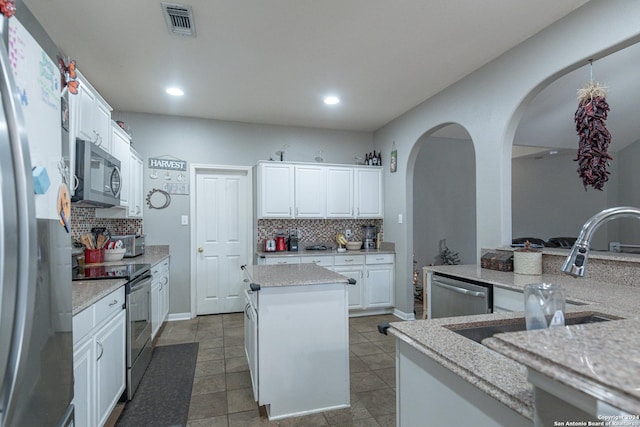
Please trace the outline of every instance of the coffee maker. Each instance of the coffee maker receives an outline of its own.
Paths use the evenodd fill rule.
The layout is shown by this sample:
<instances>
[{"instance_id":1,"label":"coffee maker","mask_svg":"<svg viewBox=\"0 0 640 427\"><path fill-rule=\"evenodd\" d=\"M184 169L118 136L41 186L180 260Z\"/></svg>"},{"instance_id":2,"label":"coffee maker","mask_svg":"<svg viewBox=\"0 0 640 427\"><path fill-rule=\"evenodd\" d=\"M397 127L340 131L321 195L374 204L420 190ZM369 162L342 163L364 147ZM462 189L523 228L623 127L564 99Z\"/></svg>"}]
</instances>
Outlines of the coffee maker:
<instances>
[{"instance_id":1,"label":"coffee maker","mask_svg":"<svg viewBox=\"0 0 640 427\"><path fill-rule=\"evenodd\" d=\"M362 249L376 249L377 231L377 227L373 225L361 225L362 231L362 238L363 244Z\"/></svg>"}]
</instances>

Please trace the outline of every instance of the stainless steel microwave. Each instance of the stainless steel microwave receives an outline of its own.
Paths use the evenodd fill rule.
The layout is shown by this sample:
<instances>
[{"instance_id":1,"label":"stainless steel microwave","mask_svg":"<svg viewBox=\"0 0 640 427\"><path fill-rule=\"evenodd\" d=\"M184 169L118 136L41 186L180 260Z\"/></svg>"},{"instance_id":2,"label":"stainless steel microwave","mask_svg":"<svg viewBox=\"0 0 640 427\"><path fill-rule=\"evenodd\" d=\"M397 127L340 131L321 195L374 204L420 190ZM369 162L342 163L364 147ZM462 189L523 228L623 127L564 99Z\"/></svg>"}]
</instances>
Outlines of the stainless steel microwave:
<instances>
[{"instance_id":1,"label":"stainless steel microwave","mask_svg":"<svg viewBox=\"0 0 640 427\"><path fill-rule=\"evenodd\" d=\"M120 204L120 191L122 186L120 168L120 161L92 142L76 139L76 156L75 177L77 184L72 201L76 206L87 207L109 207Z\"/></svg>"}]
</instances>

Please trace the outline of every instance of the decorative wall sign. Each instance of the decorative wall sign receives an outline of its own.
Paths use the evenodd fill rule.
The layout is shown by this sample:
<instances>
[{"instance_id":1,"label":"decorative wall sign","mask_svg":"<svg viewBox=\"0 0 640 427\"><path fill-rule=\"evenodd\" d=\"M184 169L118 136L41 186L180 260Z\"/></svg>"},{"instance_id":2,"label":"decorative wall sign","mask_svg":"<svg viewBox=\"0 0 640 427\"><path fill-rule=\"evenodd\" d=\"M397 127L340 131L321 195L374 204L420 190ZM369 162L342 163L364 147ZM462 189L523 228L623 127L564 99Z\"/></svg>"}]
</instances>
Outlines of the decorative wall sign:
<instances>
[{"instance_id":1,"label":"decorative wall sign","mask_svg":"<svg viewBox=\"0 0 640 427\"><path fill-rule=\"evenodd\" d=\"M187 162L183 160L177 159L151 158L149 160L148 167L152 169L157 169L179 171L187 171Z\"/></svg>"},{"instance_id":2,"label":"decorative wall sign","mask_svg":"<svg viewBox=\"0 0 640 427\"><path fill-rule=\"evenodd\" d=\"M177 195L189 195L189 183L162 183L162 190L163 190L170 194Z\"/></svg>"},{"instance_id":3,"label":"decorative wall sign","mask_svg":"<svg viewBox=\"0 0 640 427\"><path fill-rule=\"evenodd\" d=\"M392 147L392 149L390 157L390 172L394 174L397 170L397 151L396 146L394 140Z\"/></svg>"}]
</instances>

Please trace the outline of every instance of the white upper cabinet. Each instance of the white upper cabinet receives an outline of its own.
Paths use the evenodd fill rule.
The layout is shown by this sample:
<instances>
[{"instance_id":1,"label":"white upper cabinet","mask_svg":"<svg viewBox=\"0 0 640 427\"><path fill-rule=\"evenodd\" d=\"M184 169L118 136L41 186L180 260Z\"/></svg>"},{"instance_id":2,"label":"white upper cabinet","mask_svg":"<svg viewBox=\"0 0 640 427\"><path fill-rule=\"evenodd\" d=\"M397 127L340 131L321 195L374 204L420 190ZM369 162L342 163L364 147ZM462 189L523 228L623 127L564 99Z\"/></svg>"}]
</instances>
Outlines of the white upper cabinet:
<instances>
[{"instance_id":1,"label":"white upper cabinet","mask_svg":"<svg viewBox=\"0 0 640 427\"><path fill-rule=\"evenodd\" d=\"M382 168L374 168L369 167L365 168L355 168L355 218L383 218L383 193L382 172Z\"/></svg>"},{"instance_id":2,"label":"white upper cabinet","mask_svg":"<svg viewBox=\"0 0 640 427\"><path fill-rule=\"evenodd\" d=\"M359 167L336 165L320 165L312 163L307 164L301 163L286 164L278 162L259 162L257 166L257 218L383 218L382 167Z\"/></svg>"},{"instance_id":3,"label":"white upper cabinet","mask_svg":"<svg viewBox=\"0 0 640 427\"><path fill-rule=\"evenodd\" d=\"M326 214L326 168L319 166L303 166L295 165L295 217L300 218L324 218Z\"/></svg>"},{"instance_id":4,"label":"white upper cabinet","mask_svg":"<svg viewBox=\"0 0 640 427\"><path fill-rule=\"evenodd\" d=\"M120 198L120 206L125 207L129 205L130 182L129 178L130 174L129 168L130 162L130 137L114 122L112 122L112 153L120 162L121 187Z\"/></svg>"},{"instance_id":5,"label":"white upper cabinet","mask_svg":"<svg viewBox=\"0 0 640 427\"><path fill-rule=\"evenodd\" d=\"M137 217L141 218L143 215L143 162L142 157L132 149L130 150L129 179L129 190L128 213L128 217Z\"/></svg>"},{"instance_id":6,"label":"white upper cabinet","mask_svg":"<svg viewBox=\"0 0 640 427\"><path fill-rule=\"evenodd\" d=\"M82 75L78 73L80 83L77 95L72 96L77 109L77 118L76 122L77 127L74 132L75 138L94 142L106 151L111 153L111 113L112 109L108 104Z\"/></svg>"},{"instance_id":7,"label":"white upper cabinet","mask_svg":"<svg viewBox=\"0 0 640 427\"><path fill-rule=\"evenodd\" d=\"M330 166L326 168L326 218L352 218L354 215L354 169L351 167Z\"/></svg>"},{"instance_id":8,"label":"white upper cabinet","mask_svg":"<svg viewBox=\"0 0 640 427\"><path fill-rule=\"evenodd\" d=\"M258 218L293 218L294 212L294 165L278 163L259 163L257 169L257 200Z\"/></svg>"}]
</instances>

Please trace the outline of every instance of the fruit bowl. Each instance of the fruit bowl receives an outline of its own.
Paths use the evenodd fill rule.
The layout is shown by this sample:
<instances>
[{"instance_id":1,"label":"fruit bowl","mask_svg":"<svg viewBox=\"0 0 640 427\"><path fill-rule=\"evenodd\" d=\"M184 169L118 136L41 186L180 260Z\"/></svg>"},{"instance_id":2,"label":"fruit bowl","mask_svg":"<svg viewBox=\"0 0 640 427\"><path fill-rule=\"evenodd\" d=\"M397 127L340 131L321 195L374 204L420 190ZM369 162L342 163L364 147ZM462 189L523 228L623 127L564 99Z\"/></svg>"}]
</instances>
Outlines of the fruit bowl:
<instances>
[{"instance_id":1,"label":"fruit bowl","mask_svg":"<svg viewBox=\"0 0 640 427\"><path fill-rule=\"evenodd\" d=\"M109 249L104 251L104 258L105 262L115 261L119 261L123 258L126 251L126 249L122 248L120 249Z\"/></svg>"},{"instance_id":2,"label":"fruit bowl","mask_svg":"<svg viewBox=\"0 0 640 427\"><path fill-rule=\"evenodd\" d=\"M360 241L356 241L358 242L347 242L346 246L347 248L347 250L357 250L361 249L362 245L362 242Z\"/></svg>"}]
</instances>

